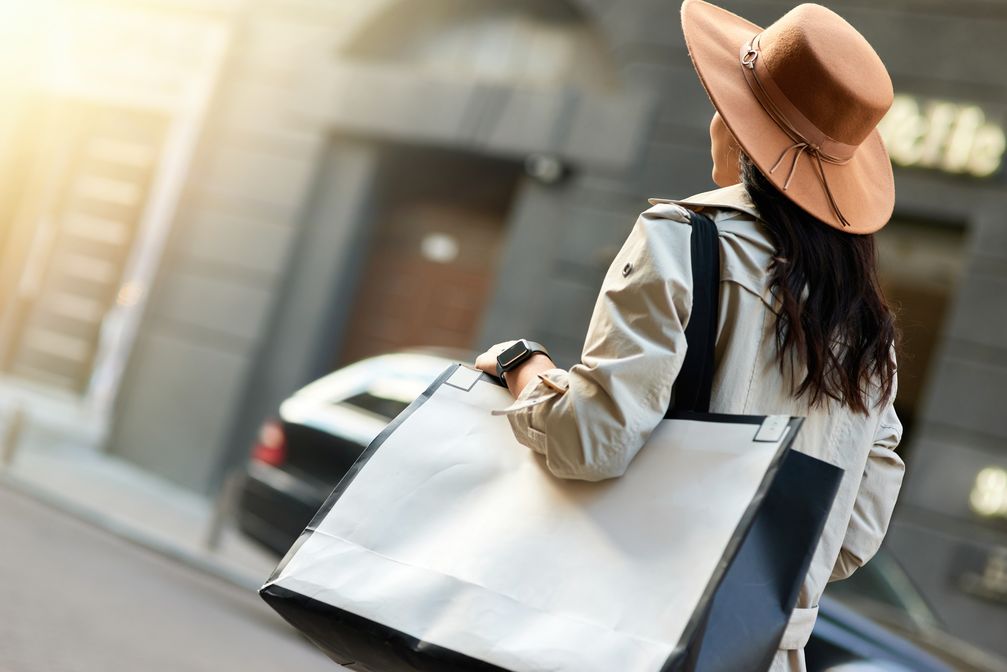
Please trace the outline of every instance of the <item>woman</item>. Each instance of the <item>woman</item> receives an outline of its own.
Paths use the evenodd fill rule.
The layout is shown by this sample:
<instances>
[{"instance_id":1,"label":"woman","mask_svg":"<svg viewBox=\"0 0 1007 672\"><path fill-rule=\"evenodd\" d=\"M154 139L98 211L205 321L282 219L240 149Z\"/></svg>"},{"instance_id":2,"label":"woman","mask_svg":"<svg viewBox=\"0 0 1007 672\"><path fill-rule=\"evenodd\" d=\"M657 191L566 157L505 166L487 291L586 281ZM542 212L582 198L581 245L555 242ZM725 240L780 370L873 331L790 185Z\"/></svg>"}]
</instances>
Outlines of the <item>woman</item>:
<instances>
[{"instance_id":1,"label":"woman","mask_svg":"<svg viewBox=\"0 0 1007 672\"><path fill-rule=\"evenodd\" d=\"M498 344L477 359L476 366L494 374L501 363L504 379L517 400L506 411L518 441L544 455L548 469L561 478L597 480L621 475L664 415L687 346L683 333L691 307L690 227L686 207L704 213L717 223L721 252L720 305L712 411L739 414L787 414L807 417L795 448L844 468L844 477L772 670L805 670L803 649L815 622L818 601L828 581L846 578L873 556L885 535L905 469L896 452L902 429L892 405L896 390L894 321L877 281L873 234L889 220L894 204L894 185L888 156L875 127L892 102L892 84L880 59L862 36L839 16L818 5L799 5L765 30L701 0L686 0L682 8L683 28L693 63L716 109L710 128L713 180L722 188L679 201L658 199L642 214L607 274L590 324L580 364L559 370L545 352L496 360L514 341Z\"/></svg>"}]
</instances>

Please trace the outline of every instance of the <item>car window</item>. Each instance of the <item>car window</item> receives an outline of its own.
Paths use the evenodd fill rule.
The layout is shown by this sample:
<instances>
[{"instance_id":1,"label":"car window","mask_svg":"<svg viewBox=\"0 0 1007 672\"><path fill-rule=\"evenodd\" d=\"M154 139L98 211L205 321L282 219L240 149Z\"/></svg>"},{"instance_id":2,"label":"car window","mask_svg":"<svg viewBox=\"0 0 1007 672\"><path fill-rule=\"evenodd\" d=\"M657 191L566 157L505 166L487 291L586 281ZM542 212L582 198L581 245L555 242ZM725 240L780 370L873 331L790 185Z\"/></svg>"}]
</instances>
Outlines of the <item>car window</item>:
<instances>
[{"instance_id":1,"label":"car window","mask_svg":"<svg viewBox=\"0 0 1007 672\"><path fill-rule=\"evenodd\" d=\"M341 401L341 404L350 406L376 414L388 419L392 419L404 410L408 406L410 402L399 399L378 395L368 391L350 397Z\"/></svg>"},{"instance_id":2,"label":"car window","mask_svg":"<svg viewBox=\"0 0 1007 672\"><path fill-rule=\"evenodd\" d=\"M394 418L406 408L415 398L421 394L437 375L431 374L429 379L403 376L394 376L378 377L371 380L364 391L356 393L338 401L338 405L344 405L367 411L388 419Z\"/></svg>"}]
</instances>

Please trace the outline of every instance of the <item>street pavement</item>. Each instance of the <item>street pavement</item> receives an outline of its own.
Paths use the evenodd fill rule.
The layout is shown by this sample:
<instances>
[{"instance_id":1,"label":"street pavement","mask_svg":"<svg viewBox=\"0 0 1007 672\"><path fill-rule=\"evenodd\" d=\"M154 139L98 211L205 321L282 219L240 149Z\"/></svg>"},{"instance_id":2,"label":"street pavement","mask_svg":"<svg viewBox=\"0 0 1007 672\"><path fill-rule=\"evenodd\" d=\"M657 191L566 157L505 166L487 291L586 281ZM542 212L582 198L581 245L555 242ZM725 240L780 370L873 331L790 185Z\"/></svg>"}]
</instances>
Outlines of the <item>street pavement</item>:
<instances>
[{"instance_id":1,"label":"street pavement","mask_svg":"<svg viewBox=\"0 0 1007 672\"><path fill-rule=\"evenodd\" d=\"M291 630L255 594L173 562L88 525L15 492L0 487L0 672L250 672L292 669L302 672L338 672L342 669Z\"/></svg>"}]
</instances>

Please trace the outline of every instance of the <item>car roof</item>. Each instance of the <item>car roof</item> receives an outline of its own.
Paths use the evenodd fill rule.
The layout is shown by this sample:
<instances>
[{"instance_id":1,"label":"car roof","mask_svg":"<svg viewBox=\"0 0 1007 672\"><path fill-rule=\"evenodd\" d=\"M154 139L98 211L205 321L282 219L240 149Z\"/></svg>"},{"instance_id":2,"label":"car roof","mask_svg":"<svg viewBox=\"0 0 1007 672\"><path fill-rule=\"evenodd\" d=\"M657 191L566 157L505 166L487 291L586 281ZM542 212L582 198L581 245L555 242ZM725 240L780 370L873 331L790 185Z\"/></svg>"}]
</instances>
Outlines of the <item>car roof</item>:
<instances>
[{"instance_id":1,"label":"car roof","mask_svg":"<svg viewBox=\"0 0 1007 672\"><path fill-rule=\"evenodd\" d=\"M341 403L358 395L367 393L408 404L418 396L445 370L457 364L457 360L425 352L398 352L368 358L344 367L309 384L281 403L279 413L285 422L303 425L366 445L384 428L389 420L351 404Z\"/></svg>"},{"instance_id":2,"label":"car roof","mask_svg":"<svg viewBox=\"0 0 1007 672\"><path fill-rule=\"evenodd\" d=\"M364 359L337 370L307 385L296 392L293 396L300 398L308 397L331 403L365 391L380 381L409 381L415 384L423 384L424 388L449 366L458 362L458 360L427 352L407 351L380 355Z\"/></svg>"}]
</instances>

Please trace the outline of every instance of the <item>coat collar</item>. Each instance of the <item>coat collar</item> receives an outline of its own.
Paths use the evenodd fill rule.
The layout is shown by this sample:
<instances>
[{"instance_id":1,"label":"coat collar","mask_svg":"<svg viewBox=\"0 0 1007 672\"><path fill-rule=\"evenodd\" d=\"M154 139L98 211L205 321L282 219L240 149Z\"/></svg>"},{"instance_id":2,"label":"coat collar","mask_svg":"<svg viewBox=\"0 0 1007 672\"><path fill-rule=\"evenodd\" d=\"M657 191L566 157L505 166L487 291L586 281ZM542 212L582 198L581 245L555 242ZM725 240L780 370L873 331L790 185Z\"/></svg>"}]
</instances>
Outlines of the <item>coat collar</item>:
<instances>
[{"instance_id":1,"label":"coat collar","mask_svg":"<svg viewBox=\"0 0 1007 672\"><path fill-rule=\"evenodd\" d=\"M734 185L698 194L686 199L672 199L654 198L648 199L650 204L672 203L700 210L705 207L739 211L749 215L756 220L761 219L756 208L743 184L739 183Z\"/></svg>"}]
</instances>

